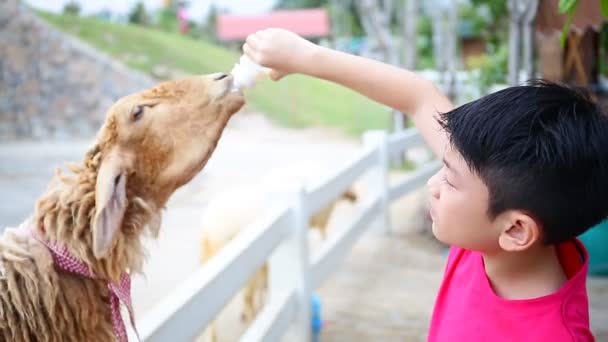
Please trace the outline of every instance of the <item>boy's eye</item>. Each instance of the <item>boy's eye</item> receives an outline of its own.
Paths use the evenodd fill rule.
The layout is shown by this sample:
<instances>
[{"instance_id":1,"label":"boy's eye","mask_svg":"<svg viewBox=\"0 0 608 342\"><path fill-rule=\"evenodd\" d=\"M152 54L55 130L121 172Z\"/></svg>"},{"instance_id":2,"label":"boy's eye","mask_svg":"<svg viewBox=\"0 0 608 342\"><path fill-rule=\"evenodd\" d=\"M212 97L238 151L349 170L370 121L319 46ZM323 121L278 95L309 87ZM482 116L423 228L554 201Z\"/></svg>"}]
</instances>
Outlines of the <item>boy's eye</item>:
<instances>
[{"instance_id":1,"label":"boy's eye","mask_svg":"<svg viewBox=\"0 0 608 342\"><path fill-rule=\"evenodd\" d=\"M442 181L451 187L453 187L453 186L448 180L446 175L444 174L442 178Z\"/></svg>"}]
</instances>

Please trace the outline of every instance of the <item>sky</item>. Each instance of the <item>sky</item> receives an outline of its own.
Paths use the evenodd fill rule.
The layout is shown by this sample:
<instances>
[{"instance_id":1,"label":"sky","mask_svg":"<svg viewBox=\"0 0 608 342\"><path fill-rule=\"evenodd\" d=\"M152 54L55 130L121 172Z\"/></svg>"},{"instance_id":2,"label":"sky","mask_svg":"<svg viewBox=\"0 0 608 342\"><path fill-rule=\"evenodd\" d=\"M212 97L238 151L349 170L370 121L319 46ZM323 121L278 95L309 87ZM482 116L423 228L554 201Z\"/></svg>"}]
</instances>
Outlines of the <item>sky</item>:
<instances>
[{"instance_id":1,"label":"sky","mask_svg":"<svg viewBox=\"0 0 608 342\"><path fill-rule=\"evenodd\" d=\"M189 0L188 17L194 21L199 21L206 17L206 13L213 2L217 7L229 9L230 13L246 15L262 13L272 8L276 0ZM116 13L126 14L141 0L77 0L81 7L81 13L86 15L98 12L104 8ZM60 12L69 0L23 0L33 7L54 12ZM142 0L147 10L156 9L162 6L164 0Z\"/></svg>"}]
</instances>

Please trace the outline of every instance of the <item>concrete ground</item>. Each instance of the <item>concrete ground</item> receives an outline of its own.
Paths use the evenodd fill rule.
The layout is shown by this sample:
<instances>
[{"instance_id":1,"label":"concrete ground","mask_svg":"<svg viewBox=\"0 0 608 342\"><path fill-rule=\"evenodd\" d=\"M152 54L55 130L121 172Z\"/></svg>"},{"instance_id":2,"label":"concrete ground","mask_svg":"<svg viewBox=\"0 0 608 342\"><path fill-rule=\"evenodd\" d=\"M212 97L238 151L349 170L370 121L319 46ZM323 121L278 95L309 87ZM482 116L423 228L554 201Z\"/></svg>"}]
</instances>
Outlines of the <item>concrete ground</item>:
<instances>
[{"instance_id":1,"label":"concrete ground","mask_svg":"<svg viewBox=\"0 0 608 342\"><path fill-rule=\"evenodd\" d=\"M435 296L440 284L445 258L436 246L417 236L389 236L370 233L361 239L341 268L319 291L323 301L323 313L326 324L321 337L323 342L425 341ZM591 327L597 342L608 342L608 278L589 277L588 281Z\"/></svg>"}]
</instances>

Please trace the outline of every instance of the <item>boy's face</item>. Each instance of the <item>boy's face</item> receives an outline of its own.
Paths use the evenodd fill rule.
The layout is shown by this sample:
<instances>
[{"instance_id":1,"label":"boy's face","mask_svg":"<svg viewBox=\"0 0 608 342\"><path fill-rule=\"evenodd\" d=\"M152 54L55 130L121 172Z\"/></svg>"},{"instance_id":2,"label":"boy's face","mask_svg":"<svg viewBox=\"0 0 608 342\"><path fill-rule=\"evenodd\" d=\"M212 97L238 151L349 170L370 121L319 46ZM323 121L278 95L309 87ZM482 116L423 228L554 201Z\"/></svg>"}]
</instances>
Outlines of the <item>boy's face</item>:
<instances>
[{"instance_id":1,"label":"boy's face","mask_svg":"<svg viewBox=\"0 0 608 342\"><path fill-rule=\"evenodd\" d=\"M497 226L487 215L489 200L489 191L479 176L471 171L462 157L454 148L447 147L444 156L444 166L429 180L427 184L431 194L430 205L430 213L433 223L432 228L434 236L444 243L458 247L488 253L499 249L498 240L500 232Z\"/></svg>"}]
</instances>

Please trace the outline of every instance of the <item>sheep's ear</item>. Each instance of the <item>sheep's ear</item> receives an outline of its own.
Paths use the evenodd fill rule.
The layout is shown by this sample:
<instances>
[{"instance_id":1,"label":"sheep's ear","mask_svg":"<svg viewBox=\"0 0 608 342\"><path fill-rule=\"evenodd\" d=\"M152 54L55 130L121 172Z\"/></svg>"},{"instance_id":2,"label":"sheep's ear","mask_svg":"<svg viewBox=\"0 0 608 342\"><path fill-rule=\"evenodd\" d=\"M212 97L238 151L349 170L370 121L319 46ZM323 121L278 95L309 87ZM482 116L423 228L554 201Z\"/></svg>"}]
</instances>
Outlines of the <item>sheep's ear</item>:
<instances>
[{"instance_id":1,"label":"sheep's ear","mask_svg":"<svg viewBox=\"0 0 608 342\"><path fill-rule=\"evenodd\" d=\"M119 153L112 152L102 160L97 176L95 192L95 199L96 211L92 228L92 248L95 257L99 259L106 256L111 248L116 234L121 228L125 211L127 206L126 193L126 179L125 164L124 160Z\"/></svg>"}]
</instances>

